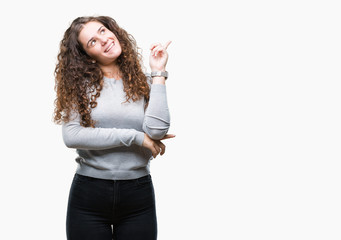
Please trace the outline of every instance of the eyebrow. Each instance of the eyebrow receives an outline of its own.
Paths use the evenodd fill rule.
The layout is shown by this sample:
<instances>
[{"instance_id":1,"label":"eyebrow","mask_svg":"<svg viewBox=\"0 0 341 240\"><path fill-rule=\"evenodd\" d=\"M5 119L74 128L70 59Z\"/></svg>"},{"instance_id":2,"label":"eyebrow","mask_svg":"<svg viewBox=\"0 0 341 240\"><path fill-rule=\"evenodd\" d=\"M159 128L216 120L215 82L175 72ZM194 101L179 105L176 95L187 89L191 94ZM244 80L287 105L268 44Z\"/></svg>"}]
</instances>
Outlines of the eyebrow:
<instances>
[{"instance_id":1,"label":"eyebrow","mask_svg":"<svg viewBox=\"0 0 341 240\"><path fill-rule=\"evenodd\" d=\"M89 43L93 40L93 36L87 43L87 47L89 47ZM103 26L104 27L103 25L97 30L98 34Z\"/></svg>"}]
</instances>

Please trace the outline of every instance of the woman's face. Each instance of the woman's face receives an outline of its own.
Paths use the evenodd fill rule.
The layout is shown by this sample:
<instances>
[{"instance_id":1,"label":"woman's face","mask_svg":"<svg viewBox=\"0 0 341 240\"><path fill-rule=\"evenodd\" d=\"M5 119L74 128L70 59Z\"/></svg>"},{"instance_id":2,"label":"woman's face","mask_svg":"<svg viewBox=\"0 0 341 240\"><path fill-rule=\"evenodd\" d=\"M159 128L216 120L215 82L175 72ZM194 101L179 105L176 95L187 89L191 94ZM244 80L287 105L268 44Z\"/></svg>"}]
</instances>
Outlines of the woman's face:
<instances>
[{"instance_id":1,"label":"woman's face","mask_svg":"<svg viewBox=\"0 0 341 240\"><path fill-rule=\"evenodd\" d=\"M79 41L88 55L102 65L107 65L113 63L120 55L122 51L120 44L114 33L107 29L102 23L96 21L92 21L85 24L78 37Z\"/></svg>"}]
</instances>

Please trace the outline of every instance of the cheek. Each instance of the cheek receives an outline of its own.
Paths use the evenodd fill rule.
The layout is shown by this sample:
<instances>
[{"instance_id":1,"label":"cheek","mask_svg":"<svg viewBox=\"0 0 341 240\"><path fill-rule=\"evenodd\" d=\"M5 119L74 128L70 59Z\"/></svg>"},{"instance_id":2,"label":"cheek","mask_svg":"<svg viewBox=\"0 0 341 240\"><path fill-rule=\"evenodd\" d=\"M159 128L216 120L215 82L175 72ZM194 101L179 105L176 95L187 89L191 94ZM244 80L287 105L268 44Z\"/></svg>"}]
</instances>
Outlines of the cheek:
<instances>
[{"instance_id":1,"label":"cheek","mask_svg":"<svg viewBox=\"0 0 341 240\"><path fill-rule=\"evenodd\" d=\"M91 57L95 59L97 59L100 54L101 51L100 46L96 46L87 51L87 54Z\"/></svg>"},{"instance_id":2,"label":"cheek","mask_svg":"<svg viewBox=\"0 0 341 240\"><path fill-rule=\"evenodd\" d=\"M122 52L122 47L120 43L118 44L119 46L118 48L119 52Z\"/></svg>"}]
</instances>

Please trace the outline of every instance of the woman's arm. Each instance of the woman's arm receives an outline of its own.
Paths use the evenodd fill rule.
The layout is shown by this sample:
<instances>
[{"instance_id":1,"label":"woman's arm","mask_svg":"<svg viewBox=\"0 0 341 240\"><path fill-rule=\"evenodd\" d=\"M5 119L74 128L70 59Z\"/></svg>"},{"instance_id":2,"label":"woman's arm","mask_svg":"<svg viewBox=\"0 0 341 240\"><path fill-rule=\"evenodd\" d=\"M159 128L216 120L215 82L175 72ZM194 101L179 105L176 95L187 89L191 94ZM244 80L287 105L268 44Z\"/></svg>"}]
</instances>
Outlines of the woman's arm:
<instances>
[{"instance_id":1,"label":"woman's arm","mask_svg":"<svg viewBox=\"0 0 341 240\"><path fill-rule=\"evenodd\" d=\"M150 98L147 109L146 108L145 116L143 124L143 131L151 138L157 140L162 139L167 133L169 129L170 125L170 116L167 101L166 86L162 84L152 84L151 87Z\"/></svg>"},{"instance_id":2,"label":"woman's arm","mask_svg":"<svg viewBox=\"0 0 341 240\"><path fill-rule=\"evenodd\" d=\"M134 144L141 146L150 150L154 158L159 154L163 155L165 152L165 145L161 141L152 139L147 135L134 129L127 129L105 128L97 128L85 127L81 126L79 122L79 118L76 119L62 125L62 134L65 145L70 148L93 150L99 150L108 149L121 146L130 146ZM165 135L161 140L175 137L175 135Z\"/></svg>"},{"instance_id":3,"label":"woman's arm","mask_svg":"<svg viewBox=\"0 0 341 240\"><path fill-rule=\"evenodd\" d=\"M134 129L128 129L106 128L98 128L84 127L80 125L79 117L76 119L62 125L62 134L64 142L67 147L72 148L92 150L100 150L123 146L130 146L134 144L142 146L144 139L144 133L138 131Z\"/></svg>"},{"instance_id":4,"label":"woman's arm","mask_svg":"<svg viewBox=\"0 0 341 240\"><path fill-rule=\"evenodd\" d=\"M143 129L146 134L153 139L158 140L163 138L167 133L170 126L170 117L167 100L165 81L165 77L154 77L151 86L150 98L147 109L145 113L145 117L143 125ZM152 71L165 71L166 66L168 58L167 48L172 41L168 41L165 45L157 44L152 44L150 48L151 51L149 60L150 66Z\"/></svg>"}]
</instances>

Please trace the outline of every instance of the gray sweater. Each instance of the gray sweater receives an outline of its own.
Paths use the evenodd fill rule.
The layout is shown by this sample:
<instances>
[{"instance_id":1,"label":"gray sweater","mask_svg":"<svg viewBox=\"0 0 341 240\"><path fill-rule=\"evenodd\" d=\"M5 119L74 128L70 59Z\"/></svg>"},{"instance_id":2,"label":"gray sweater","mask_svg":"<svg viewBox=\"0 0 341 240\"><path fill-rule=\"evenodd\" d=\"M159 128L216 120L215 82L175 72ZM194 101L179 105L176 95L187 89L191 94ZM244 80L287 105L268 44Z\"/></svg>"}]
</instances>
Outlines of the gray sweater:
<instances>
[{"instance_id":1,"label":"gray sweater","mask_svg":"<svg viewBox=\"0 0 341 240\"><path fill-rule=\"evenodd\" d=\"M96 121L95 128L81 126L78 114L75 114L73 120L62 125L62 133L64 142L67 147L77 149L77 156L76 161L78 165L76 172L81 175L104 179L118 180L133 179L141 177L150 173L150 162L152 155L149 149L142 147L145 132L153 139L161 139L168 131L170 124L170 118L166 93L166 86L161 84L151 84L150 99L147 109L145 111L145 103L143 98L135 102L125 102L125 94L122 80L104 77L104 84L97 102L97 106L92 110L91 115L92 119Z\"/></svg>"}]
</instances>

